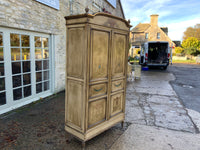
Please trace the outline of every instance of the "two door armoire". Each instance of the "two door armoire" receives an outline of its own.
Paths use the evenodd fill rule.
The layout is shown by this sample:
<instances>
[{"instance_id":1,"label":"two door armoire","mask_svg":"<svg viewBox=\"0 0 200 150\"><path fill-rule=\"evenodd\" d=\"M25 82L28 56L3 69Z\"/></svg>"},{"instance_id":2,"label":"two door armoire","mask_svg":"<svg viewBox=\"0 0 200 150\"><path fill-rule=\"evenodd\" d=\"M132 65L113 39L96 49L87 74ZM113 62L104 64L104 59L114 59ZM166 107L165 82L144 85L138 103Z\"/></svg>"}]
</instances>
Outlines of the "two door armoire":
<instances>
[{"instance_id":1,"label":"two door armoire","mask_svg":"<svg viewBox=\"0 0 200 150\"><path fill-rule=\"evenodd\" d=\"M129 44L129 40L130 22L118 17L104 13L98 13L94 15L86 13L86 14L70 16L65 17L66 21L67 33L66 68L66 86L65 109L65 130L70 133L79 138L83 143L118 123L123 123L125 116L125 106L126 84L127 61Z\"/></svg>"}]
</instances>

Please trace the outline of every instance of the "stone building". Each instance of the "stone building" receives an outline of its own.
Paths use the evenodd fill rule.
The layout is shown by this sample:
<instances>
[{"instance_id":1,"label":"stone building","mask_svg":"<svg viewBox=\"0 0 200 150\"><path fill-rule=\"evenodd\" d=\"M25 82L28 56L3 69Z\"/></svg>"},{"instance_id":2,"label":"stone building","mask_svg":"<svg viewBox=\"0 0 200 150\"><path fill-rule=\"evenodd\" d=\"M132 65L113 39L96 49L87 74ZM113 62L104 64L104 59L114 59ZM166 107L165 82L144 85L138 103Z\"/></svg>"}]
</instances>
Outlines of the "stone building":
<instances>
[{"instance_id":1,"label":"stone building","mask_svg":"<svg viewBox=\"0 0 200 150\"><path fill-rule=\"evenodd\" d=\"M104 11L113 15L124 18L124 14L122 8L120 0L81 0L83 1L75 0L1 0L0 3L0 114L32 102L44 97L54 94L65 89L65 82L66 36L66 30L64 17L69 15L85 13L86 6L90 9L90 13L94 13Z\"/></svg>"},{"instance_id":2,"label":"stone building","mask_svg":"<svg viewBox=\"0 0 200 150\"><path fill-rule=\"evenodd\" d=\"M137 51L137 49L140 49L141 45L142 44L148 41L168 41L170 45L170 47L175 47L175 43L168 37L168 28L166 27L159 27L158 24L158 15L154 14L156 15L151 15L151 19L150 23L140 23L134 27L131 31L130 36L132 47L130 50L129 54L132 56L135 54L133 53Z\"/></svg>"}]
</instances>

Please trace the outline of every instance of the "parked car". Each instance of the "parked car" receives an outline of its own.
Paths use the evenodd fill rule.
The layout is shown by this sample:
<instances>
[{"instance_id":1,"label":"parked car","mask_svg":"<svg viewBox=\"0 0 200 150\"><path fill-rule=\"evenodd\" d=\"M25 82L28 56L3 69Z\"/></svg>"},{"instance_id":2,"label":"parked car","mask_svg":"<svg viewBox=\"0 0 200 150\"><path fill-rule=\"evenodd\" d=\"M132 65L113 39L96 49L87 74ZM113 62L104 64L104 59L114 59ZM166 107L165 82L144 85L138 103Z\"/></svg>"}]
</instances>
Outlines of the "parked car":
<instances>
[{"instance_id":1,"label":"parked car","mask_svg":"<svg viewBox=\"0 0 200 150\"><path fill-rule=\"evenodd\" d=\"M196 58L196 63L199 64L200 64L200 56L199 54Z\"/></svg>"}]
</instances>

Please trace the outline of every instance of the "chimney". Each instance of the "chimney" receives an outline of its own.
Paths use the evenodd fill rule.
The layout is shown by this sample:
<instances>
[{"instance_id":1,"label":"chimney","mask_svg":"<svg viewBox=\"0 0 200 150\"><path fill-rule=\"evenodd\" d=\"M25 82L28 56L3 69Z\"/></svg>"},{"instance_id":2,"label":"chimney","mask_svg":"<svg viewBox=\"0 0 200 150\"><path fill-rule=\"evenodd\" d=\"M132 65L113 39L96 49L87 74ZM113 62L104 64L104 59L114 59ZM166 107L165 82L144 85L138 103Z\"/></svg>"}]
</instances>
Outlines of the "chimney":
<instances>
[{"instance_id":1,"label":"chimney","mask_svg":"<svg viewBox=\"0 0 200 150\"><path fill-rule=\"evenodd\" d=\"M158 26L158 16L160 15L154 14L152 15L151 16L151 20L150 24L153 26Z\"/></svg>"}]
</instances>

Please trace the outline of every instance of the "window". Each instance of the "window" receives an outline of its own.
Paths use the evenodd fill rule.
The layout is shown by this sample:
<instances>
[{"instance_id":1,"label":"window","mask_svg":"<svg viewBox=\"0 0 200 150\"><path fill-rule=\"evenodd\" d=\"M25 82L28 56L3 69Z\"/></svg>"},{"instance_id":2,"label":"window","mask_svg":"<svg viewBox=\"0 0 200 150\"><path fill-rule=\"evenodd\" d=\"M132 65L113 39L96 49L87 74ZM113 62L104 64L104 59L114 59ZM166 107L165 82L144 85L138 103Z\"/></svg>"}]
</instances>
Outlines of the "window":
<instances>
[{"instance_id":1,"label":"window","mask_svg":"<svg viewBox=\"0 0 200 150\"><path fill-rule=\"evenodd\" d=\"M112 6L116 8L116 0L107 0Z\"/></svg>"},{"instance_id":2,"label":"window","mask_svg":"<svg viewBox=\"0 0 200 150\"><path fill-rule=\"evenodd\" d=\"M50 45L51 45L50 35L47 34L11 29L0 27L0 113L10 109L18 107L23 105L26 101L30 102L34 101L38 99L42 96L51 94L51 83L52 85L51 76L52 72L51 63L51 49Z\"/></svg>"},{"instance_id":3,"label":"window","mask_svg":"<svg viewBox=\"0 0 200 150\"><path fill-rule=\"evenodd\" d=\"M145 33L145 39L148 39L148 33Z\"/></svg>"},{"instance_id":4,"label":"window","mask_svg":"<svg viewBox=\"0 0 200 150\"><path fill-rule=\"evenodd\" d=\"M43 91L49 90L49 40L48 38L38 37L34 37L35 47L35 62L36 80L36 93L39 93Z\"/></svg>"},{"instance_id":5,"label":"window","mask_svg":"<svg viewBox=\"0 0 200 150\"><path fill-rule=\"evenodd\" d=\"M6 98L5 83L5 70L4 65L5 67L4 63L5 65L4 60L4 47L3 38L3 34L4 33L0 32L0 106L6 104Z\"/></svg>"},{"instance_id":6,"label":"window","mask_svg":"<svg viewBox=\"0 0 200 150\"><path fill-rule=\"evenodd\" d=\"M160 33L157 33L157 39L160 39Z\"/></svg>"},{"instance_id":7,"label":"window","mask_svg":"<svg viewBox=\"0 0 200 150\"><path fill-rule=\"evenodd\" d=\"M10 37L11 52L12 74L12 80L13 96L13 100L18 100L27 97L31 95L31 70L30 51L30 36L28 35L24 35L12 33L11 32Z\"/></svg>"}]
</instances>

